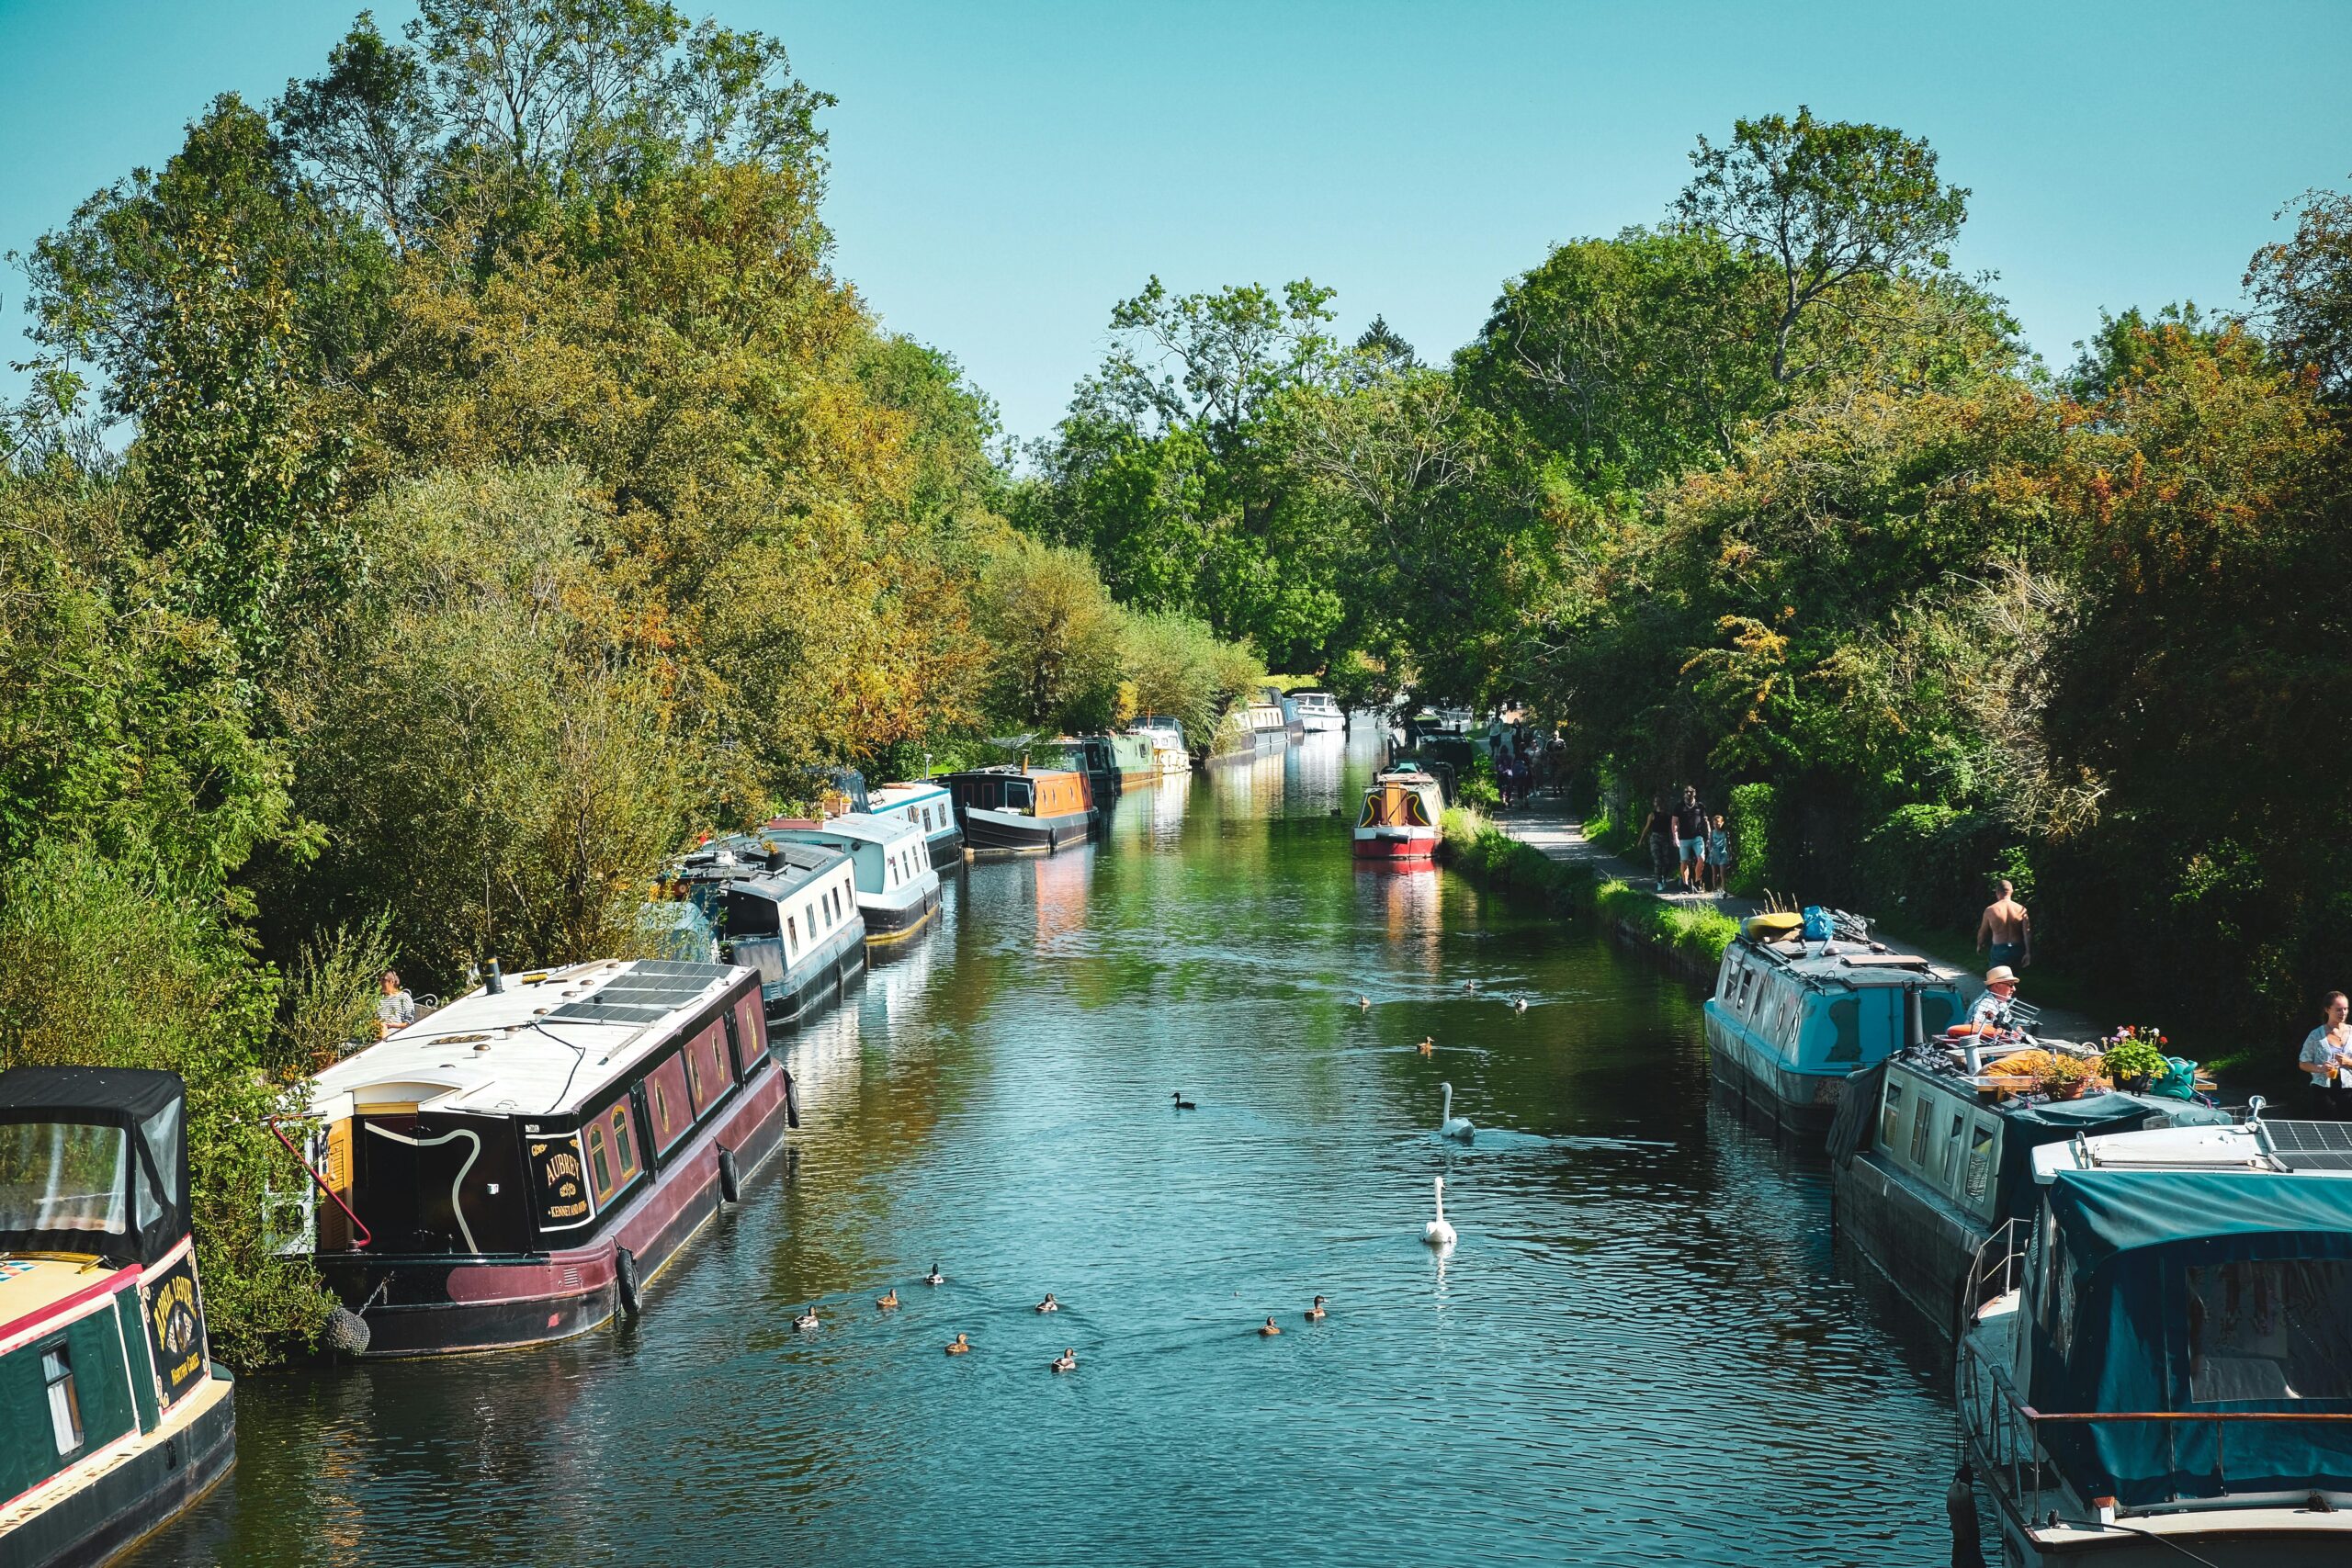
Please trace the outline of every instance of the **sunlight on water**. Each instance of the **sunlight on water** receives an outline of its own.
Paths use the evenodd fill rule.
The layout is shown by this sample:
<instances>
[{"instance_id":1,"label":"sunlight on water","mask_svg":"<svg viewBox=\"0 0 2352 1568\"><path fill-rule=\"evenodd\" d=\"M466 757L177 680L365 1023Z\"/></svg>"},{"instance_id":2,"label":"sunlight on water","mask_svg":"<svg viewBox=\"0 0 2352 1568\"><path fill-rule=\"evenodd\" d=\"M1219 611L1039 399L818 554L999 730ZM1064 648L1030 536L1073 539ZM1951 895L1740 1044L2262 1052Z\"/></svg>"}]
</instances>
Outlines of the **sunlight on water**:
<instances>
[{"instance_id":1,"label":"sunlight on water","mask_svg":"<svg viewBox=\"0 0 2352 1568\"><path fill-rule=\"evenodd\" d=\"M1892 1563L1939 1561L1952 1430L1939 1362L1832 1266L1826 1173L1711 1111L1696 1003L1675 981L1591 937L1495 901L1445 874L1356 872L1347 829L1374 754L1331 737L1131 795L1099 847L971 871L930 938L872 973L848 1006L791 1043L807 1120L791 1146L650 1291L642 1321L535 1352L252 1379L239 1388L241 1461L230 1482L140 1562L1467 1562ZM1419 1241L1439 1174L1459 1245L1441 1259ZM1442 1080L1478 1132L1467 1146L1436 1136ZM813 1302L826 1326L796 1334L790 1317Z\"/></svg>"}]
</instances>

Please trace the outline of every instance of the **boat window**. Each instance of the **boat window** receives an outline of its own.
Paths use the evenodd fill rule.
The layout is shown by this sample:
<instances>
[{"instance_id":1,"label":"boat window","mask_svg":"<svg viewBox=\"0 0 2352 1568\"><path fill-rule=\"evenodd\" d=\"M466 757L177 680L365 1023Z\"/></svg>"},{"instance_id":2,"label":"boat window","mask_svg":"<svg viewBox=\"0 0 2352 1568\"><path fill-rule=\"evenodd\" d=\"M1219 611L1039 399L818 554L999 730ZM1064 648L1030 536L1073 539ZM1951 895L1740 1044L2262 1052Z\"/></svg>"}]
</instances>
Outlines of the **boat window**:
<instances>
[{"instance_id":1,"label":"boat window","mask_svg":"<svg viewBox=\"0 0 2352 1568\"><path fill-rule=\"evenodd\" d=\"M1939 1183L1947 1188L1951 1187L1956 1177L1962 1140L1968 1119L1963 1111L1955 1111L1952 1116L1940 1165Z\"/></svg>"},{"instance_id":2,"label":"boat window","mask_svg":"<svg viewBox=\"0 0 2352 1568\"><path fill-rule=\"evenodd\" d=\"M600 1112L582 1128L590 1185L601 1212L639 1176L640 1168L629 1102L625 1099Z\"/></svg>"},{"instance_id":3,"label":"boat window","mask_svg":"<svg viewBox=\"0 0 2352 1568\"><path fill-rule=\"evenodd\" d=\"M1976 1122L1969 1145L1962 1195L1973 1202L1980 1202L1987 1197L1997 1139L1997 1123L1980 1118Z\"/></svg>"},{"instance_id":4,"label":"boat window","mask_svg":"<svg viewBox=\"0 0 2352 1568\"><path fill-rule=\"evenodd\" d=\"M1926 1156L1935 1102L1933 1098L1923 1095L1916 1107L1909 1152L1909 1164L1924 1176L1927 1168Z\"/></svg>"},{"instance_id":5,"label":"boat window","mask_svg":"<svg viewBox=\"0 0 2352 1568\"><path fill-rule=\"evenodd\" d=\"M1896 1144L1905 1099L1904 1089L1898 1084L1891 1081L1885 1086L1879 1141L1882 1146L1892 1149Z\"/></svg>"},{"instance_id":6,"label":"boat window","mask_svg":"<svg viewBox=\"0 0 2352 1568\"><path fill-rule=\"evenodd\" d=\"M2242 1401L2334 1400L2352 1397L2352 1260L2313 1258L2245 1259L2187 1269L2190 1399L2199 1404Z\"/></svg>"},{"instance_id":7,"label":"boat window","mask_svg":"<svg viewBox=\"0 0 2352 1568\"><path fill-rule=\"evenodd\" d=\"M72 1454L81 1447L84 1438L78 1397L68 1348L62 1343L43 1353L42 1367L55 1448L61 1457Z\"/></svg>"},{"instance_id":8,"label":"boat window","mask_svg":"<svg viewBox=\"0 0 2352 1568\"><path fill-rule=\"evenodd\" d=\"M91 1123L57 1122L0 1123L0 1231L53 1231L121 1235L128 1232L129 1142L122 1128Z\"/></svg>"},{"instance_id":9,"label":"boat window","mask_svg":"<svg viewBox=\"0 0 2352 1568\"><path fill-rule=\"evenodd\" d=\"M1859 997L1848 997L1833 1002L1826 1011L1835 1034L1825 1059L1828 1064L1859 1064L1861 1058L1859 1021L1860 1003Z\"/></svg>"},{"instance_id":10,"label":"boat window","mask_svg":"<svg viewBox=\"0 0 2352 1568\"><path fill-rule=\"evenodd\" d=\"M800 943L797 917L786 916L786 925L790 952L797 955Z\"/></svg>"},{"instance_id":11,"label":"boat window","mask_svg":"<svg viewBox=\"0 0 2352 1568\"><path fill-rule=\"evenodd\" d=\"M722 1025L716 1020L688 1043L684 1053L695 1115L700 1116L725 1094L731 1081L725 1055Z\"/></svg>"},{"instance_id":12,"label":"boat window","mask_svg":"<svg viewBox=\"0 0 2352 1568\"><path fill-rule=\"evenodd\" d=\"M731 1033L740 1077L748 1077L766 1051L760 1004L757 996L745 996L735 1004Z\"/></svg>"},{"instance_id":13,"label":"boat window","mask_svg":"<svg viewBox=\"0 0 2352 1568\"><path fill-rule=\"evenodd\" d=\"M644 1084L656 1154L668 1154L692 1127L691 1102L683 1063L673 1054L647 1074Z\"/></svg>"}]
</instances>

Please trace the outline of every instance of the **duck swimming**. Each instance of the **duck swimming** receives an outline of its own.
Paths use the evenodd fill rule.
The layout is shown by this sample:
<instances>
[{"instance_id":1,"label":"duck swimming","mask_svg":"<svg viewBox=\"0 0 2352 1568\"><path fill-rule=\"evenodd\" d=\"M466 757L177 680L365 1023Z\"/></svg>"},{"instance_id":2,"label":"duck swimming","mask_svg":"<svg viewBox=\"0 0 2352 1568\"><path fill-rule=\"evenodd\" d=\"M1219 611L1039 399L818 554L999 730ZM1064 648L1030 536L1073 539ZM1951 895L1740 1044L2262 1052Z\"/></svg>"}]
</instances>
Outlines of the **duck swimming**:
<instances>
[{"instance_id":1,"label":"duck swimming","mask_svg":"<svg viewBox=\"0 0 2352 1568\"><path fill-rule=\"evenodd\" d=\"M1527 1010L1529 1005L1523 995L1514 998L1513 1010L1516 1013L1524 1013Z\"/></svg>"},{"instance_id":2,"label":"duck swimming","mask_svg":"<svg viewBox=\"0 0 2352 1568\"><path fill-rule=\"evenodd\" d=\"M1056 1312L1061 1309L1053 1292L1048 1292L1041 1303L1036 1305L1035 1310L1041 1314Z\"/></svg>"},{"instance_id":3,"label":"duck swimming","mask_svg":"<svg viewBox=\"0 0 2352 1568\"><path fill-rule=\"evenodd\" d=\"M1430 1056L1433 1055L1433 1037L1427 1037L1415 1047L1419 1054L1425 1056Z\"/></svg>"},{"instance_id":4,"label":"duck swimming","mask_svg":"<svg viewBox=\"0 0 2352 1568\"><path fill-rule=\"evenodd\" d=\"M796 1329L804 1331L816 1330L821 1326L820 1318L812 1303L804 1312L794 1318L793 1325Z\"/></svg>"},{"instance_id":5,"label":"duck swimming","mask_svg":"<svg viewBox=\"0 0 2352 1568\"><path fill-rule=\"evenodd\" d=\"M1173 1108L1179 1111L1190 1111L1197 1109L1194 1103L1184 1099L1180 1091L1173 1091L1170 1096L1174 1103Z\"/></svg>"},{"instance_id":6,"label":"duck swimming","mask_svg":"<svg viewBox=\"0 0 2352 1568\"><path fill-rule=\"evenodd\" d=\"M971 1350L966 1333L958 1332L954 1341L945 1346L945 1353L949 1355L967 1354Z\"/></svg>"},{"instance_id":7,"label":"duck swimming","mask_svg":"<svg viewBox=\"0 0 2352 1568\"><path fill-rule=\"evenodd\" d=\"M1078 1365L1073 1348L1067 1348L1062 1355L1050 1363L1051 1370L1057 1372L1064 1372L1074 1371Z\"/></svg>"},{"instance_id":8,"label":"duck swimming","mask_svg":"<svg viewBox=\"0 0 2352 1568\"><path fill-rule=\"evenodd\" d=\"M922 1282L929 1286L937 1286L945 1282L944 1276L941 1274L934 1262Z\"/></svg>"},{"instance_id":9,"label":"duck swimming","mask_svg":"<svg viewBox=\"0 0 2352 1568\"><path fill-rule=\"evenodd\" d=\"M1323 1321L1328 1315L1324 1304L1326 1298L1317 1294L1310 1308L1306 1311L1305 1317L1309 1321Z\"/></svg>"},{"instance_id":10,"label":"duck swimming","mask_svg":"<svg viewBox=\"0 0 2352 1568\"><path fill-rule=\"evenodd\" d=\"M1479 989L1478 982L1474 979L1464 981L1463 990L1466 994L1474 994Z\"/></svg>"},{"instance_id":11,"label":"duck swimming","mask_svg":"<svg viewBox=\"0 0 2352 1568\"><path fill-rule=\"evenodd\" d=\"M1257 1331L1261 1337L1272 1337L1280 1335L1282 1331L1270 1315Z\"/></svg>"},{"instance_id":12,"label":"duck swimming","mask_svg":"<svg viewBox=\"0 0 2352 1568\"><path fill-rule=\"evenodd\" d=\"M899 1299L894 1288L876 1301L877 1307L887 1310L898 1308L900 1304Z\"/></svg>"},{"instance_id":13,"label":"duck swimming","mask_svg":"<svg viewBox=\"0 0 2352 1568\"><path fill-rule=\"evenodd\" d=\"M1360 994L1357 998L1357 1004L1361 1011L1368 1011L1372 1004L1367 995Z\"/></svg>"}]
</instances>

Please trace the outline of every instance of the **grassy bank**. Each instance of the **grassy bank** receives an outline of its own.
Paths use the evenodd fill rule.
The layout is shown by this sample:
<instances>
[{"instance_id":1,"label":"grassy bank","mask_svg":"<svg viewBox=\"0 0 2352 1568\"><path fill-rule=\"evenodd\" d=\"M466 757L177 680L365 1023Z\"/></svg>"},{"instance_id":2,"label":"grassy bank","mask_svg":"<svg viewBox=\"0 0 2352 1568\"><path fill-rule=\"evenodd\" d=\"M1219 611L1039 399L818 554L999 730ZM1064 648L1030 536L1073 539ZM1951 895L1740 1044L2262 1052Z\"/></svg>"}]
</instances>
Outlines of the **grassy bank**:
<instances>
[{"instance_id":1,"label":"grassy bank","mask_svg":"<svg viewBox=\"0 0 2352 1568\"><path fill-rule=\"evenodd\" d=\"M1589 864L1555 861L1531 845L1510 837L1476 811L1459 807L1445 812L1442 857L1455 869L1492 889L1539 896L1556 909L1594 912L1629 934L1712 967L1736 933L1737 922L1712 908L1675 905L1614 878L1598 881Z\"/></svg>"}]
</instances>

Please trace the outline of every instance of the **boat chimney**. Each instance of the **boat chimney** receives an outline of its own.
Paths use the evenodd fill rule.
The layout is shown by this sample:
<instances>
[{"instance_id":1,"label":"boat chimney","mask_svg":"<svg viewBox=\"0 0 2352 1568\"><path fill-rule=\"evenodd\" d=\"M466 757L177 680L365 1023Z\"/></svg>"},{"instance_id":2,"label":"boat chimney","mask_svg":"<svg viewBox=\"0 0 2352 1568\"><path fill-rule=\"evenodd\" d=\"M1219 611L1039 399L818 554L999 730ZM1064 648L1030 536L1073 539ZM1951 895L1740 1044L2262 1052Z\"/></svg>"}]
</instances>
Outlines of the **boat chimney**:
<instances>
[{"instance_id":1,"label":"boat chimney","mask_svg":"<svg viewBox=\"0 0 2352 1568\"><path fill-rule=\"evenodd\" d=\"M486 994L494 995L501 994L503 988L501 966L498 958L492 957L484 983Z\"/></svg>"},{"instance_id":2,"label":"boat chimney","mask_svg":"<svg viewBox=\"0 0 2352 1568\"><path fill-rule=\"evenodd\" d=\"M1925 1046L1922 987L1917 981L1905 984L1905 1023L1907 1044L1914 1049Z\"/></svg>"}]
</instances>

